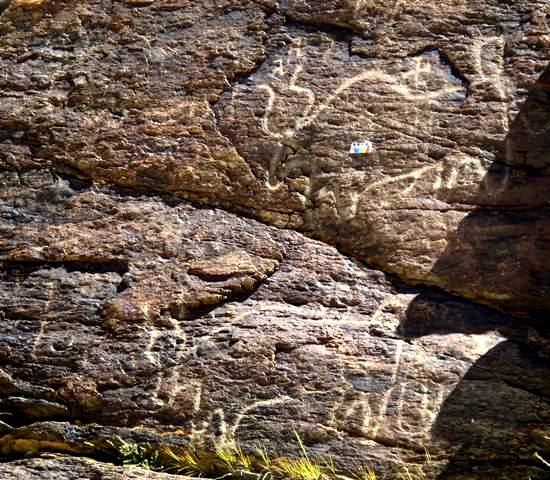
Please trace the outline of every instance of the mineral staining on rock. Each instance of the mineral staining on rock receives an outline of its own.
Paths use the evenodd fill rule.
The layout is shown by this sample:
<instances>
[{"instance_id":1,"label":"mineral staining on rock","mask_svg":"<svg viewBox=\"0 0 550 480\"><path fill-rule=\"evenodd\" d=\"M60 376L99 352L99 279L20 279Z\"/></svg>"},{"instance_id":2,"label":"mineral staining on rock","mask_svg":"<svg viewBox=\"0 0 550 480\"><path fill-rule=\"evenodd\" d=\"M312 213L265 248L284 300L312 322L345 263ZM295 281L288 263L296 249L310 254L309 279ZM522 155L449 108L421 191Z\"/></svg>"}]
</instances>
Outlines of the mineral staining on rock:
<instances>
[{"instance_id":1,"label":"mineral staining on rock","mask_svg":"<svg viewBox=\"0 0 550 480\"><path fill-rule=\"evenodd\" d=\"M0 320L0 452L11 456L63 452L73 456L14 460L0 469L4 478L38 478L40 468L55 471L57 478L121 473L78 457L97 454L93 447L113 438L178 446L236 439L249 450L259 444L278 454L293 454L293 428L299 431L313 455L330 452L343 467L367 464L388 475L422 464L428 478L545 478L543 467L532 460L534 450L549 457L548 342L542 321L548 311L548 60L548 2L471 2L269 1L188 1L62 2L0 1ZM513 318L429 288L408 286L353 259L361 258L408 281L434 285L527 318ZM378 147L367 159L348 156L350 142L367 137ZM329 245L272 226L302 230L352 255L348 258Z\"/></svg>"}]
</instances>

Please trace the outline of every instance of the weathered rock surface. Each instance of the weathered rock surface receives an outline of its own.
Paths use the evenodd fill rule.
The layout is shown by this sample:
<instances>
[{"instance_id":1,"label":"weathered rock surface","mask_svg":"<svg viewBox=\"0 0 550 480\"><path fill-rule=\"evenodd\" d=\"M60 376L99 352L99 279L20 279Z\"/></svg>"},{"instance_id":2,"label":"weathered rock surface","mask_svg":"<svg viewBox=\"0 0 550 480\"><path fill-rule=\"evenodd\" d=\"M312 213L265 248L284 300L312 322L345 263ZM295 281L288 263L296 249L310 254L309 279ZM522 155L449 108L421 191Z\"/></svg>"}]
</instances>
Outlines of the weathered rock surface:
<instances>
[{"instance_id":1,"label":"weathered rock surface","mask_svg":"<svg viewBox=\"0 0 550 480\"><path fill-rule=\"evenodd\" d=\"M24 480L90 480L94 479L109 480L167 480L174 479L173 475L163 473L153 472L140 468L125 469L107 464L96 462L86 458L55 455L44 455L44 456L27 460L20 460L0 465L0 474L5 478ZM188 480L190 477L180 476L183 480Z\"/></svg>"},{"instance_id":2,"label":"weathered rock surface","mask_svg":"<svg viewBox=\"0 0 550 480\"><path fill-rule=\"evenodd\" d=\"M212 2L166 1L146 2L31 2L23 0L5 3L0 28L2 34L2 164L19 169L38 165L93 181L140 189L169 192L201 202L247 213L272 224L305 230L410 281L429 283L518 314L548 314L548 148L548 83L541 79L538 94L531 91L550 59L549 8L547 0L515 1L391 3L381 6L369 1L334 0L321 2L228 0ZM350 158L347 152L350 141L366 135L376 143L376 153L368 158ZM527 99L531 92L540 103L535 115ZM467 255L465 262L439 261Z\"/></svg>"},{"instance_id":3,"label":"weathered rock surface","mask_svg":"<svg viewBox=\"0 0 550 480\"><path fill-rule=\"evenodd\" d=\"M93 447L114 438L179 446L236 438L249 448L260 443L272 451L294 453L293 429L298 429L314 453L329 452L348 469L360 462L396 474L402 467L425 463L424 448L431 453L432 463L423 467L432 476L446 469L468 472L469 478L480 478L497 465L502 473L529 472L532 478L543 478L543 472L530 459L533 451L548 451L550 410L547 376L550 342L533 327L455 298L391 281L331 248L290 231L280 230L215 210L168 204L161 199L113 195L90 188L78 192L66 181L32 172L4 177L14 198L51 198L51 202L27 202L25 214L35 222L17 224L5 214L0 251L2 252L2 420L14 428L0 438L0 450L6 456L45 450L94 455ZM480 471L479 477L471 476L472 457Z\"/></svg>"},{"instance_id":4,"label":"weathered rock surface","mask_svg":"<svg viewBox=\"0 0 550 480\"><path fill-rule=\"evenodd\" d=\"M97 457L112 439L178 446L209 444L235 438L248 450L258 443L279 454L297 454L293 431L298 430L313 454L329 454L346 469L365 464L392 478L421 467L429 479L547 478L548 472L531 454L550 457L550 344L545 316L550 312L550 56L549 3L545 0L419 2L223 0L87 1L13 0L0 2L0 443L2 478L74 478L164 478L162 474L131 473L80 458ZM349 157L349 143L362 136L375 141L376 153L367 157ZM511 313L512 317L428 287L406 285L383 270L411 283L431 284ZM61 452L71 456L13 460L46 451ZM293 231L298 229L337 247L352 257ZM259 222L209 207L220 207L264 222ZM352 258L367 260L377 271Z\"/></svg>"}]
</instances>

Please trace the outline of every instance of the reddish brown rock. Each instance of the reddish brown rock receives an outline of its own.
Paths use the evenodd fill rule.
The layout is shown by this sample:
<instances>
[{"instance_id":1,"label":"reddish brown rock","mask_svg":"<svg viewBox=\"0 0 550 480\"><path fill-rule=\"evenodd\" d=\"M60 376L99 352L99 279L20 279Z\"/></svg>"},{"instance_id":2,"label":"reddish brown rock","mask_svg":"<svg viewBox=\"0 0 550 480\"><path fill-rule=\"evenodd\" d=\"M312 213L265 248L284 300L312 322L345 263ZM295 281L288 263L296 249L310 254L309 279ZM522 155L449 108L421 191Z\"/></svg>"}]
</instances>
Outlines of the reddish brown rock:
<instances>
[{"instance_id":1,"label":"reddish brown rock","mask_svg":"<svg viewBox=\"0 0 550 480\"><path fill-rule=\"evenodd\" d=\"M6 478L21 480L71 480L77 478L100 478L104 480L169 480L175 477L171 474L156 472L152 472L142 468L124 468L94 461L88 458L83 458L58 455L44 455L35 459L14 461L9 464L0 464L0 473ZM191 477L179 476L177 478L189 479Z\"/></svg>"},{"instance_id":2,"label":"reddish brown rock","mask_svg":"<svg viewBox=\"0 0 550 480\"><path fill-rule=\"evenodd\" d=\"M544 315L548 310L548 281L540 281L548 267L545 253L530 263L532 246L546 252L548 165L537 139L548 137L544 115L525 120L525 109L530 110L528 95L550 59L547 2L442 2L406 5L398 1L382 7L363 1L318 2L227 0L221 2L7 2L1 20L4 69L2 111L2 164L11 169L43 166L93 182L175 194L192 200L244 212L269 223L304 230L409 281L433 284L520 315ZM375 142L377 153L365 158L352 158L347 154L350 142L364 136ZM472 247L489 262L438 262L451 251L464 252ZM483 246L495 244L495 231L499 238L511 238L493 250L512 250L506 258ZM469 223L479 244L467 246L461 236ZM522 159L527 148L529 166Z\"/></svg>"},{"instance_id":3,"label":"reddish brown rock","mask_svg":"<svg viewBox=\"0 0 550 480\"><path fill-rule=\"evenodd\" d=\"M533 327L463 301L425 289L406 287L318 242L219 211L167 204L159 199L116 195L89 189L77 193L69 183L28 172L23 183L41 186L31 190L12 176L10 191L20 199L51 198L49 202L28 201L24 215L34 223L15 222L5 215L3 223L0 356L2 365L0 413L8 428L0 438L0 451L9 457L51 451L96 456L117 437L131 442L207 448L210 443L236 439L250 452L259 443L275 454L298 454L292 431L298 430L314 456L329 453L344 468L354 468L359 461L389 474L421 466L430 479L445 471L457 478L480 478L497 467L504 477L518 472L544 479L544 471L531 460L532 451L548 452L548 339ZM432 463L426 464L424 448L432 454ZM470 470L473 464L483 473L473 477ZM18 463L32 469L36 462Z\"/></svg>"},{"instance_id":4,"label":"reddish brown rock","mask_svg":"<svg viewBox=\"0 0 550 480\"><path fill-rule=\"evenodd\" d=\"M5 87L13 93L5 97L2 124L6 132L4 163L15 154L19 165L50 164L56 170L127 187L173 192L186 198L247 212L272 224L304 229L408 280L430 283L520 314L545 312L548 304L532 293L546 264L505 290L499 277L510 276L508 267L491 269L479 264L474 268L441 262L433 268L469 211L490 219L503 210L534 209L546 224L547 164L535 153L538 172L517 168L515 159L501 158L507 129L549 58L546 2L515 2L511 8L498 2L452 4L377 7L367 2L274 3L228 0L221 4L179 2L85 3L42 2L26 29L19 27L21 5L13 1L3 12ZM349 142L366 135L377 144L376 154L366 159L348 157ZM517 251L525 251L532 242L544 244L544 235L521 240ZM475 230L481 242L492 242L492 232ZM470 288L481 271L485 288ZM540 231L537 219L529 219L529 229Z\"/></svg>"},{"instance_id":5,"label":"reddish brown rock","mask_svg":"<svg viewBox=\"0 0 550 480\"><path fill-rule=\"evenodd\" d=\"M329 454L346 469L365 463L389 478L422 468L428 479L546 478L548 472L532 453L550 457L548 395L549 348L546 315L550 311L548 115L549 10L546 0L499 2L408 2L256 0L120 2L11 0L0 2L0 440L4 478L39 478L45 469L70 479L71 471L120 479L120 469L80 459L82 455L99 457L112 439L177 446L238 440L247 451L259 444L276 454L299 454L292 432L298 430L313 455ZM383 271L412 283L433 285L514 314L514 318L427 287L409 287ZM362 138L375 142L373 155L349 156L350 142ZM39 457L46 450L73 457ZM300 230L327 243L276 227ZM368 260L375 270L353 258Z\"/></svg>"}]
</instances>

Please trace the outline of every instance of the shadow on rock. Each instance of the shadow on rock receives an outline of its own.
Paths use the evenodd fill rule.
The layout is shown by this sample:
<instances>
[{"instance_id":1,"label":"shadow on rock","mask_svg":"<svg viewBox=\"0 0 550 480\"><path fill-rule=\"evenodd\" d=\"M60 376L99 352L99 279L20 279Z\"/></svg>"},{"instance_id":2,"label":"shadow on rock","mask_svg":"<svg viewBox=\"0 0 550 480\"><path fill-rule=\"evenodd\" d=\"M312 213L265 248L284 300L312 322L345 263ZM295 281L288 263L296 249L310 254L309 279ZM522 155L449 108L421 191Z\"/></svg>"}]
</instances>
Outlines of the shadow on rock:
<instances>
[{"instance_id":1,"label":"shadow on rock","mask_svg":"<svg viewBox=\"0 0 550 480\"><path fill-rule=\"evenodd\" d=\"M533 318L547 317L550 312L550 66L539 78L510 126L504 142L495 146L497 153L496 158L481 183L473 203L479 207L463 219L457 230L448 241L446 249L433 268L431 272L445 288L483 303L487 303L514 315Z\"/></svg>"},{"instance_id":2,"label":"shadow on rock","mask_svg":"<svg viewBox=\"0 0 550 480\"><path fill-rule=\"evenodd\" d=\"M483 306L475 306L466 301L442 302L437 295L421 294L409 305L405 319L400 326L402 335L410 339L455 333L489 339L486 353L476 360L443 403L432 430L433 440L447 445L453 456L439 479L548 479L550 470L532 455L537 452L548 461L550 453L550 327L543 323L550 312L550 65L539 78L511 125L503 143L497 146L499 153L480 186L476 203L481 207L464 218L432 272L450 290L492 305L522 318L509 317ZM448 272L462 272L453 276Z\"/></svg>"},{"instance_id":3,"label":"shadow on rock","mask_svg":"<svg viewBox=\"0 0 550 480\"><path fill-rule=\"evenodd\" d=\"M436 295L421 294L410 304L405 321L400 326L401 334L408 339L419 339L428 335L460 334L478 337L480 342L487 342L489 350L474 363L443 403L432 430L433 443L446 444L445 450L453 453L446 469L438 478L448 480L488 478L495 479L512 479L516 478L547 479L549 473L533 455L536 451L546 458L550 457L550 383L547 376L550 371L550 335L527 321L504 316L486 307L473 305L469 302L459 299L445 301ZM466 359L457 357L457 363Z\"/></svg>"}]
</instances>

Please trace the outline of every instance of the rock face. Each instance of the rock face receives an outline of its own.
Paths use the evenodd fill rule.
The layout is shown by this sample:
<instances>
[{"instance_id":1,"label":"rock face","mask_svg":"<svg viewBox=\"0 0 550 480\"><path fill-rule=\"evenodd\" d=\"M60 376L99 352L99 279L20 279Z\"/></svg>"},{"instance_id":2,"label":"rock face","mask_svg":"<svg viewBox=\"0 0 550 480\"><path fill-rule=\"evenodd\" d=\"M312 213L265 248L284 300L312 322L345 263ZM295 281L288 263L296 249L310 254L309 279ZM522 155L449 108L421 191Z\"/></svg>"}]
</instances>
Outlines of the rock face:
<instances>
[{"instance_id":1,"label":"rock face","mask_svg":"<svg viewBox=\"0 0 550 480\"><path fill-rule=\"evenodd\" d=\"M546 316L550 311L550 8L547 1L411 2L224 0L87 1L13 0L0 3L0 453L9 461L1 466L2 478L39 478L43 469L59 472L55 477L125 478L119 469L81 458L95 455L114 438L140 443L204 446L236 439L248 450L259 444L278 454L297 454L292 432L297 429L313 455L329 454L346 470L365 464L392 479L421 467L427 479L547 478L548 470L532 453L550 457L550 346ZM349 156L349 143L362 137L375 142L375 154Z\"/></svg>"},{"instance_id":2,"label":"rock face","mask_svg":"<svg viewBox=\"0 0 550 480\"><path fill-rule=\"evenodd\" d=\"M181 445L236 438L245 445L266 445L271 450L291 454L293 429L297 429L315 453L330 452L349 469L358 461L397 474L400 468L424 462L424 448L434 460L424 468L434 476L446 468L469 472L473 455L481 478L498 465L504 475L528 472L534 478L543 478L535 465L529 466L531 453L548 450L548 340L528 325L444 294L406 286L339 254L336 250L287 230L280 230L219 211L167 204L160 199L106 194L93 189L75 191L69 183L41 172L3 177L12 198L27 200L25 214L35 222L12 225L7 220L0 249L3 253L2 294L2 417L11 428L0 439L0 451L5 455L54 450L77 454L93 454L92 444L119 437L134 441Z\"/></svg>"},{"instance_id":3,"label":"rock face","mask_svg":"<svg viewBox=\"0 0 550 480\"><path fill-rule=\"evenodd\" d=\"M174 480L174 475L149 471L142 468L125 469L97 462L84 458L61 456L45 455L44 458L39 458L23 461L15 461L8 464L0 464L0 472L4 478L9 478L25 480L60 480L98 478L104 480ZM175 477L179 479L189 480L191 477Z\"/></svg>"}]
</instances>

